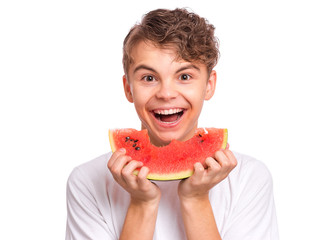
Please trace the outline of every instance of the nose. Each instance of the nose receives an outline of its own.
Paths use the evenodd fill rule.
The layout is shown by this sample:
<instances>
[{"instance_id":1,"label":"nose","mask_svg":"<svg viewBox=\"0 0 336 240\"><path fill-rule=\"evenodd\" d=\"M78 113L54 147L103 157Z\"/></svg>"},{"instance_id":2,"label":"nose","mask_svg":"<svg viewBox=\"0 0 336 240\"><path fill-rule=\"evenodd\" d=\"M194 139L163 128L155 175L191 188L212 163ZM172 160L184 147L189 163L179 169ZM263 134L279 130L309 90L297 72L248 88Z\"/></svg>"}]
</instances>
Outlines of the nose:
<instances>
[{"instance_id":1,"label":"nose","mask_svg":"<svg viewBox=\"0 0 336 240\"><path fill-rule=\"evenodd\" d=\"M157 94L156 92L156 97L160 99L168 100L176 98L178 94L176 83L175 84L173 80L165 80L161 81L158 87Z\"/></svg>"}]
</instances>

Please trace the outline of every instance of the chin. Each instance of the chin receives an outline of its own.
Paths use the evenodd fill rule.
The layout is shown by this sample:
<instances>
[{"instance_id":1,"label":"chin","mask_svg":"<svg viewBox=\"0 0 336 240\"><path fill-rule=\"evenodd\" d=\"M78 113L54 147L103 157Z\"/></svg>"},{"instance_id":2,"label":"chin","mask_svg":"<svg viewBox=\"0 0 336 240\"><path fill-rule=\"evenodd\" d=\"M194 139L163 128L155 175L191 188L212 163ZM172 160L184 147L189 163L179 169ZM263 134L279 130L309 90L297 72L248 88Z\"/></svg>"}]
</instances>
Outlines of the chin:
<instances>
[{"instance_id":1,"label":"chin","mask_svg":"<svg viewBox=\"0 0 336 240\"><path fill-rule=\"evenodd\" d=\"M161 146L164 146L169 144L173 139L177 139L176 136L176 134L170 133L169 134L165 133L161 134L163 133L160 134L152 139L154 140L154 144Z\"/></svg>"},{"instance_id":2,"label":"chin","mask_svg":"<svg viewBox=\"0 0 336 240\"><path fill-rule=\"evenodd\" d=\"M149 134L151 143L154 145L159 146L165 146L169 144L173 139L179 140L181 139L180 134L179 134L176 132L158 132L154 131Z\"/></svg>"}]
</instances>

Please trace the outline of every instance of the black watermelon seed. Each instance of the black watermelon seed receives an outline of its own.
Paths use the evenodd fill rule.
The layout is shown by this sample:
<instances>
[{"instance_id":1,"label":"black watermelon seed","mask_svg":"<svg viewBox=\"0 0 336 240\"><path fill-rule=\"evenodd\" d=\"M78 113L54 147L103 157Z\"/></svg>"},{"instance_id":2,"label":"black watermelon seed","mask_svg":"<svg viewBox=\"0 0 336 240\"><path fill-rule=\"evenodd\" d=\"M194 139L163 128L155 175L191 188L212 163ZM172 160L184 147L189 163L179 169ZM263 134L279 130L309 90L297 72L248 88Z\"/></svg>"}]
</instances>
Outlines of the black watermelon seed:
<instances>
[{"instance_id":1,"label":"black watermelon seed","mask_svg":"<svg viewBox=\"0 0 336 240\"><path fill-rule=\"evenodd\" d=\"M138 142L138 140L134 140L134 142Z\"/></svg>"},{"instance_id":2,"label":"black watermelon seed","mask_svg":"<svg viewBox=\"0 0 336 240\"><path fill-rule=\"evenodd\" d=\"M136 147L135 150L140 150L140 147Z\"/></svg>"},{"instance_id":3,"label":"black watermelon seed","mask_svg":"<svg viewBox=\"0 0 336 240\"><path fill-rule=\"evenodd\" d=\"M199 133L199 137L202 137L201 133L200 135Z\"/></svg>"},{"instance_id":4,"label":"black watermelon seed","mask_svg":"<svg viewBox=\"0 0 336 240\"><path fill-rule=\"evenodd\" d=\"M133 147L137 146L135 145L137 144L133 144Z\"/></svg>"}]
</instances>

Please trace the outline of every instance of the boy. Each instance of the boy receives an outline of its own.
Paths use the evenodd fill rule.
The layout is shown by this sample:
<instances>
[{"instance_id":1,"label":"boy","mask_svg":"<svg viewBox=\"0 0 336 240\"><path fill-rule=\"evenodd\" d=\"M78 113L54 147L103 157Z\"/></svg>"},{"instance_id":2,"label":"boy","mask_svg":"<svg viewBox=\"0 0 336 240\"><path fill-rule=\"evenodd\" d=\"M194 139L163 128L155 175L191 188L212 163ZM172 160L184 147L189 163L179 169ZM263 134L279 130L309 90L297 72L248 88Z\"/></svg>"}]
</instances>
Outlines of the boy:
<instances>
[{"instance_id":1,"label":"boy","mask_svg":"<svg viewBox=\"0 0 336 240\"><path fill-rule=\"evenodd\" d=\"M142 163L131 159L123 149L107 154L74 169L68 180L67 193L68 215L66 239L160 239L234 239L273 240L278 239L277 228L273 198L271 177L265 166L257 160L232 152L227 148L216 152L212 157L207 158L204 165L198 163L194 165L194 173L189 179L167 182L151 182L146 177L150 170L146 167L142 167ZM218 59L218 46L214 33L214 27L204 19L195 14L182 9L168 10L159 9L146 14L140 24L134 26L124 40L124 48L123 62L124 72L123 81L126 98L133 103L141 122L141 129L147 129L152 143L157 146L168 145L172 139L184 141L192 137L195 130L204 100L209 100L214 94L217 77L213 69ZM141 168L137 176L132 174L136 168Z\"/></svg>"}]
</instances>

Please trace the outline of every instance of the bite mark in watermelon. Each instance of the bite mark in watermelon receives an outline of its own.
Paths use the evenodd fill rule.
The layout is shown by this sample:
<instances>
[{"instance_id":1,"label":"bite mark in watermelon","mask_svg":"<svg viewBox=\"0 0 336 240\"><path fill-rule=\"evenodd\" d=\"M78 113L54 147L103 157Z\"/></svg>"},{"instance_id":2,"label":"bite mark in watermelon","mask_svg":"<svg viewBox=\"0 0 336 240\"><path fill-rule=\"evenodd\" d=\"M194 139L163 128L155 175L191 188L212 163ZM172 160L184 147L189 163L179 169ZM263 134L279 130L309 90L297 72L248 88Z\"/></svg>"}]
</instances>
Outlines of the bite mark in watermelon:
<instances>
[{"instance_id":1,"label":"bite mark in watermelon","mask_svg":"<svg viewBox=\"0 0 336 240\"><path fill-rule=\"evenodd\" d=\"M212 156L216 151L226 148L228 135L227 129L209 128L198 128L192 138L184 142L173 139L169 145L161 147L157 147L151 144L147 131L148 130L142 130L140 131L130 128L120 129L109 130L109 137L112 153L121 148L126 149L126 155L130 156L132 159L143 162L144 166L148 167L150 171L147 178L153 180L172 180L183 179L189 177L193 174L194 167L193 167L196 162L204 163L205 159Z\"/></svg>"}]
</instances>

